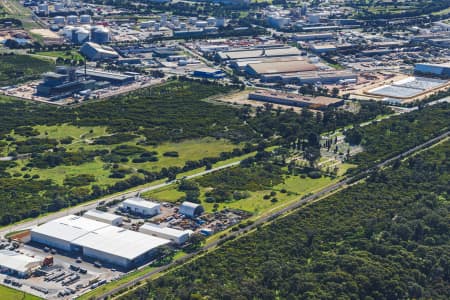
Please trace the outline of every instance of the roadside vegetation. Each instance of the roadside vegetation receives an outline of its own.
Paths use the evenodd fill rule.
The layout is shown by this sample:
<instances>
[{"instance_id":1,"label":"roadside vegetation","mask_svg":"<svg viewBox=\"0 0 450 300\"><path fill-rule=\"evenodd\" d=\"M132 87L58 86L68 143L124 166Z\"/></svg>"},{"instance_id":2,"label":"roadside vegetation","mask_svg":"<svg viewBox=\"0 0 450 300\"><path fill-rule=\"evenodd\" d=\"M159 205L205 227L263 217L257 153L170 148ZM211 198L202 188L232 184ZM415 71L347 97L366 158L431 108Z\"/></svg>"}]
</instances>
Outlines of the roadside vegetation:
<instances>
[{"instance_id":1,"label":"roadside vegetation","mask_svg":"<svg viewBox=\"0 0 450 300\"><path fill-rule=\"evenodd\" d=\"M47 71L53 70L55 65L53 61L48 59L40 58L33 57L28 55L0 55L0 86L6 86L21 83L28 81L37 79L41 77L41 74Z\"/></svg>"},{"instance_id":2,"label":"roadside vegetation","mask_svg":"<svg viewBox=\"0 0 450 300\"><path fill-rule=\"evenodd\" d=\"M16 290L2 285L0 285L0 299L15 300L37 300L42 299L38 297L30 294L24 293L26 292Z\"/></svg>"},{"instance_id":3,"label":"roadside vegetation","mask_svg":"<svg viewBox=\"0 0 450 300\"><path fill-rule=\"evenodd\" d=\"M355 155L349 161L357 165L361 168L365 168L372 165L377 162L396 155L408 149L418 145L449 130L450 128L450 104L443 103L398 116L392 117L381 122L374 122L367 126L362 127L356 126L346 131L346 141L353 145L361 145L364 149L364 151Z\"/></svg>"},{"instance_id":4,"label":"roadside vegetation","mask_svg":"<svg viewBox=\"0 0 450 300\"><path fill-rule=\"evenodd\" d=\"M238 240L225 243L222 247L137 288L119 299L200 299L204 298L237 299L257 298L262 299L334 299L343 298L366 299L398 299L405 298L448 299L450 279L448 263L450 242L449 229L450 204L448 200L449 160L450 143L447 141L396 165L391 169L386 169L373 174L365 181L262 227Z\"/></svg>"},{"instance_id":5,"label":"roadside vegetation","mask_svg":"<svg viewBox=\"0 0 450 300\"><path fill-rule=\"evenodd\" d=\"M215 104L213 100L201 101L215 95L229 92L239 88L200 81L178 80L156 87L147 88L99 102L95 102L72 108L58 107L12 100L5 98L0 99L0 152L3 157L9 157L13 160L0 162L0 202L7 209L0 211L0 226L61 209L158 180L175 179L178 174L202 168L207 169L220 162L247 155L257 150L262 150L272 145L280 145L307 153L308 160L312 163L320 158L320 133L332 131L350 124L366 121L390 112L388 108L373 102L362 103L359 113L331 109L322 115L316 115L306 110L299 114L292 111L273 111L271 105L255 110L247 106L239 108Z\"/></svg>"}]
</instances>

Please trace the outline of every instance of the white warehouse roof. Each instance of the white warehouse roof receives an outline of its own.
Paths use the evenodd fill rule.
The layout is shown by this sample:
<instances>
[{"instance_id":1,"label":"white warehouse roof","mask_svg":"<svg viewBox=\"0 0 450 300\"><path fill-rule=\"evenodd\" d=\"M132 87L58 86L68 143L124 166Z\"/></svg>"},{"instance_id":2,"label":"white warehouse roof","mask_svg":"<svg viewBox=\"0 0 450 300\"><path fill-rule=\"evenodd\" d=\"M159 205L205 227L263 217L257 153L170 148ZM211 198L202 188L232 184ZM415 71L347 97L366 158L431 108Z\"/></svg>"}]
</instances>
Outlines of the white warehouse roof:
<instances>
[{"instance_id":1,"label":"white warehouse roof","mask_svg":"<svg viewBox=\"0 0 450 300\"><path fill-rule=\"evenodd\" d=\"M131 206L140 207L148 209L153 209L159 207L160 205L161 204L145 200L141 198L137 198L137 197L135 198L130 198L123 201L123 204Z\"/></svg>"},{"instance_id":2,"label":"white warehouse roof","mask_svg":"<svg viewBox=\"0 0 450 300\"><path fill-rule=\"evenodd\" d=\"M160 246L168 244L170 240L155 237L113 226L109 226L97 230L77 239L74 243L80 246L97 250L98 251L110 254L132 260L149 251Z\"/></svg>"},{"instance_id":3,"label":"white warehouse roof","mask_svg":"<svg viewBox=\"0 0 450 300\"><path fill-rule=\"evenodd\" d=\"M101 222L78 216L73 215L70 215L54 220L32 229L33 232L53 237L61 240L68 241L72 241L92 231L108 226L107 224Z\"/></svg>"},{"instance_id":4,"label":"white warehouse roof","mask_svg":"<svg viewBox=\"0 0 450 300\"><path fill-rule=\"evenodd\" d=\"M40 267L41 259L28 256L11 251L5 250L0 250L0 266L8 269L16 271L20 273L27 273L31 269L39 265Z\"/></svg>"},{"instance_id":5,"label":"white warehouse roof","mask_svg":"<svg viewBox=\"0 0 450 300\"><path fill-rule=\"evenodd\" d=\"M140 230L145 231L149 231L162 234L176 238L180 238L189 233L185 231L175 229L168 227L160 227L160 226L148 223L146 223L140 227Z\"/></svg>"},{"instance_id":6,"label":"white warehouse roof","mask_svg":"<svg viewBox=\"0 0 450 300\"><path fill-rule=\"evenodd\" d=\"M84 213L83 217L89 218L100 219L112 222L118 219L121 219L122 217L117 215L106 212L100 211L101 210L92 209L94 210L90 210L85 213Z\"/></svg>"}]
</instances>

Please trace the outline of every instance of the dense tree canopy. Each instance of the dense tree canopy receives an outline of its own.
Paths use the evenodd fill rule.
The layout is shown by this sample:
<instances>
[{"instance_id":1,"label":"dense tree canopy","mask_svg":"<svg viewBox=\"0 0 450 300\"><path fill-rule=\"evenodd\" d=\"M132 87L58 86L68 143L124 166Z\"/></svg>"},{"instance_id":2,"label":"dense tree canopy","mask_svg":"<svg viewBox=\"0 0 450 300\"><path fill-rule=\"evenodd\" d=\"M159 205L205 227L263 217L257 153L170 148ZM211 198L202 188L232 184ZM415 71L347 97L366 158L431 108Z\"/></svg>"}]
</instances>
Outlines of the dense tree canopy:
<instances>
[{"instance_id":1,"label":"dense tree canopy","mask_svg":"<svg viewBox=\"0 0 450 300\"><path fill-rule=\"evenodd\" d=\"M408 299L413 298L436 299L448 299L450 295L450 228L449 175L450 165L450 143L446 142L396 165L393 169L384 170L372 175L366 182L358 184L263 227L252 233L235 241L230 241L217 250L201 257L122 297L121 300L136 299Z\"/></svg>"}]
</instances>

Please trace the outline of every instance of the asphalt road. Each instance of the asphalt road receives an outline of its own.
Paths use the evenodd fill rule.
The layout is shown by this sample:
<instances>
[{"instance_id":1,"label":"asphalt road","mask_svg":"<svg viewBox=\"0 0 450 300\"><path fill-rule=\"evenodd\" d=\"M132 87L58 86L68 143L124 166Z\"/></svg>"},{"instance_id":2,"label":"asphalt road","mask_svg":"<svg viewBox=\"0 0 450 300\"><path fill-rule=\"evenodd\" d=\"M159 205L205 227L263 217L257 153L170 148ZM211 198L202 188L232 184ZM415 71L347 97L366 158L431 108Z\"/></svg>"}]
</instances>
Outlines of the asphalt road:
<instances>
[{"instance_id":1,"label":"asphalt road","mask_svg":"<svg viewBox=\"0 0 450 300\"><path fill-rule=\"evenodd\" d=\"M103 294L95 299L105 299L125 289L133 286L139 282L145 280L154 275L164 271L178 264L188 260L201 252L215 247L225 239L236 237L246 231L253 229L257 226L274 219L282 215L298 208L308 203L318 199L332 192L344 187L348 184L356 181L361 176L367 175L376 170L384 167L396 160L401 159L430 146L444 139L450 135L450 130L440 135L402 153L378 163L374 166L362 172L355 176L349 177L337 183L327 187L314 194L304 198L278 211L263 217L257 220L252 224L235 232L228 234L225 238L217 240L208 244L201 249L169 264L158 268L138 278L124 284Z\"/></svg>"}]
</instances>

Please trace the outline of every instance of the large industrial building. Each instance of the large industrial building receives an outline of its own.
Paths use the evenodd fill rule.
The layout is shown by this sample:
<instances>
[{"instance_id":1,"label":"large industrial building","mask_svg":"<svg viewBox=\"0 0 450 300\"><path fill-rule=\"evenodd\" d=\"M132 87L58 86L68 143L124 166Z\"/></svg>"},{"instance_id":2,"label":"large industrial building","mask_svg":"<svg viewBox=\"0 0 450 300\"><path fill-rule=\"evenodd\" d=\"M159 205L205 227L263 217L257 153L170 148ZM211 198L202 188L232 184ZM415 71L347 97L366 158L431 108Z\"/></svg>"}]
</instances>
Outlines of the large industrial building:
<instances>
[{"instance_id":1,"label":"large industrial building","mask_svg":"<svg viewBox=\"0 0 450 300\"><path fill-rule=\"evenodd\" d=\"M27 277L33 273L33 272L41 267L42 259L37 258L33 257L7 250L0 250L0 272L12 275L19 277Z\"/></svg>"},{"instance_id":2,"label":"large industrial building","mask_svg":"<svg viewBox=\"0 0 450 300\"><path fill-rule=\"evenodd\" d=\"M277 61L258 63L252 63L248 64L245 70L249 74L255 76L260 76L270 74L278 74L298 72L314 71L318 69L317 66L302 60L293 60L289 61Z\"/></svg>"},{"instance_id":3,"label":"large industrial building","mask_svg":"<svg viewBox=\"0 0 450 300\"><path fill-rule=\"evenodd\" d=\"M432 91L438 89L448 86L449 82L445 80L436 79L432 78L418 77L411 76L411 77L406 78L388 85L383 85L383 86L368 90L366 93L372 96L379 97L383 97L403 100L407 99L411 99Z\"/></svg>"},{"instance_id":4,"label":"large industrial building","mask_svg":"<svg viewBox=\"0 0 450 300\"><path fill-rule=\"evenodd\" d=\"M220 69L208 68L202 68L193 71L193 75L194 77L198 77L212 79L220 79L225 77L225 73L221 70Z\"/></svg>"},{"instance_id":5,"label":"large industrial building","mask_svg":"<svg viewBox=\"0 0 450 300\"><path fill-rule=\"evenodd\" d=\"M438 64L433 64L419 63L415 65L415 72L427 74L429 74L441 76L450 76L450 63Z\"/></svg>"},{"instance_id":6,"label":"large industrial building","mask_svg":"<svg viewBox=\"0 0 450 300\"><path fill-rule=\"evenodd\" d=\"M249 100L253 100L274 103L284 105L299 107L303 107L315 109L324 109L328 107L337 107L345 104L343 99L320 96L318 97L308 97L295 94L275 92L264 90L258 90L249 94Z\"/></svg>"},{"instance_id":7,"label":"large industrial building","mask_svg":"<svg viewBox=\"0 0 450 300\"><path fill-rule=\"evenodd\" d=\"M158 203L147 201L141 198L129 198L122 202L121 207L120 205L121 210L133 214L145 216L154 216L160 214L160 204Z\"/></svg>"},{"instance_id":8,"label":"large industrial building","mask_svg":"<svg viewBox=\"0 0 450 300\"><path fill-rule=\"evenodd\" d=\"M179 230L167 227L158 227L160 226L153 224L147 223L145 224L139 228L139 232L162 238L167 239L171 241L176 244L180 245L186 242L189 238L189 233L186 231Z\"/></svg>"},{"instance_id":9,"label":"large industrial building","mask_svg":"<svg viewBox=\"0 0 450 300\"><path fill-rule=\"evenodd\" d=\"M130 268L135 267L153 257L157 248L170 242L169 240L156 237L128 230L101 222L83 217L73 215L69 215L46 223L31 230L31 241L72 253L80 255L126 268Z\"/></svg>"},{"instance_id":10,"label":"large industrial building","mask_svg":"<svg viewBox=\"0 0 450 300\"><path fill-rule=\"evenodd\" d=\"M245 48L235 49L227 51L222 51L217 53L217 58L223 61L228 61L242 59L253 59L265 57L278 57L297 56L301 55L301 51L297 48L288 46L276 45L265 45L259 47Z\"/></svg>"},{"instance_id":11,"label":"large industrial building","mask_svg":"<svg viewBox=\"0 0 450 300\"><path fill-rule=\"evenodd\" d=\"M88 90L94 90L102 88L109 84L120 85L131 83L135 80L134 76L118 73L107 72L99 70L81 68L77 69L73 67L60 66L56 68L56 72L48 72L43 74L43 82L36 87L37 93L40 96L60 98L65 96L69 96L75 93Z\"/></svg>"},{"instance_id":12,"label":"large industrial building","mask_svg":"<svg viewBox=\"0 0 450 300\"><path fill-rule=\"evenodd\" d=\"M302 84L314 84L318 83L325 84L331 84L347 82L357 82L357 75L349 71L343 70L336 70L334 71L306 71L300 72L284 73L264 74L260 76L261 81L264 82L289 83Z\"/></svg>"},{"instance_id":13,"label":"large industrial building","mask_svg":"<svg viewBox=\"0 0 450 300\"><path fill-rule=\"evenodd\" d=\"M108 82L115 85L122 85L131 83L135 81L135 77L131 75L128 75L120 73L112 72L108 72L100 70L92 69L78 69L76 72L77 76L89 78L98 81Z\"/></svg>"},{"instance_id":14,"label":"large industrial building","mask_svg":"<svg viewBox=\"0 0 450 300\"><path fill-rule=\"evenodd\" d=\"M57 67L55 72L48 72L43 74L43 82L36 87L38 95L47 96L45 97L60 95L75 93L85 90L90 89L94 89L95 81L82 79L77 78L76 72L76 68L66 67Z\"/></svg>"},{"instance_id":15,"label":"large industrial building","mask_svg":"<svg viewBox=\"0 0 450 300\"><path fill-rule=\"evenodd\" d=\"M84 55L87 59L94 61L110 60L119 58L119 56L117 52L112 48L107 46L100 45L92 42L87 42L83 44L83 45L80 49L80 53Z\"/></svg>"}]
</instances>

